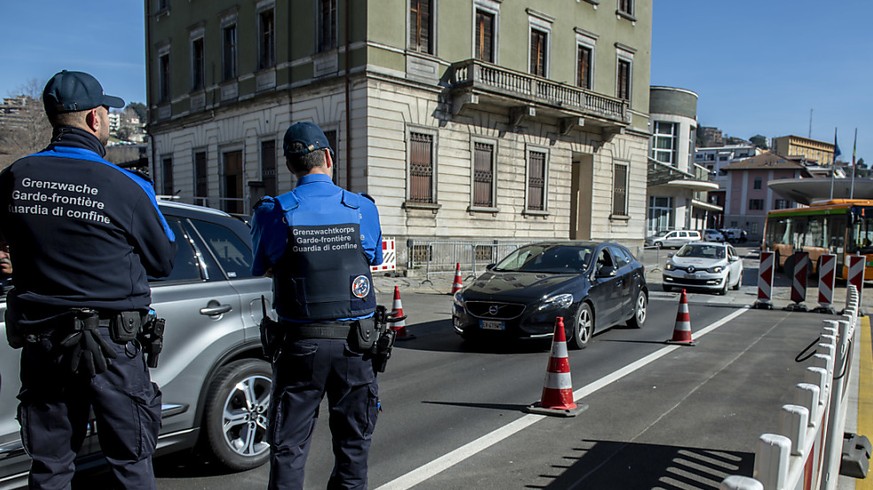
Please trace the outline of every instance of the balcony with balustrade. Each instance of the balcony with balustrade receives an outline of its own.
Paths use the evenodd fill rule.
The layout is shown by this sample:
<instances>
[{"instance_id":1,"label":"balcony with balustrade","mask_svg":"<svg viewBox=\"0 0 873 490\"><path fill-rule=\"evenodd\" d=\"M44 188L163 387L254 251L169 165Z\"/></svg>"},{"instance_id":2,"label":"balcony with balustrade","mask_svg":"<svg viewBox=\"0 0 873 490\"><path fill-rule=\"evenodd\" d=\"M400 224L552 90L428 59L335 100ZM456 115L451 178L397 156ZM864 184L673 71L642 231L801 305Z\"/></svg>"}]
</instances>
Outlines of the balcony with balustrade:
<instances>
[{"instance_id":1,"label":"balcony with balustrade","mask_svg":"<svg viewBox=\"0 0 873 490\"><path fill-rule=\"evenodd\" d=\"M518 72L475 59L469 59L452 64L448 72L448 81L452 104L452 112L456 115L469 106L480 104L509 109L511 125L517 126L523 118L549 117L558 119L563 134L567 133L577 127L598 128L604 133L622 133L631 121L628 101L525 73Z\"/></svg>"}]
</instances>

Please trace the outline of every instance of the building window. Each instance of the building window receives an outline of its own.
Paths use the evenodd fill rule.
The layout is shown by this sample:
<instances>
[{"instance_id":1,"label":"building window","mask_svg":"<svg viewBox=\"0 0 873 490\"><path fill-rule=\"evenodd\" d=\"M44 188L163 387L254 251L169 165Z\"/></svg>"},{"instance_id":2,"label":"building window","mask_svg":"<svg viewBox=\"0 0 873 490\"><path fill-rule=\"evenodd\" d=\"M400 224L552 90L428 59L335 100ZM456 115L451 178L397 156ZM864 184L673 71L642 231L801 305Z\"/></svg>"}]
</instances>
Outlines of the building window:
<instances>
[{"instance_id":1,"label":"building window","mask_svg":"<svg viewBox=\"0 0 873 490\"><path fill-rule=\"evenodd\" d=\"M410 133L410 190L409 201L416 203L435 203L434 194L434 174L433 149L434 138L432 134L414 133Z\"/></svg>"},{"instance_id":2,"label":"building window","mask_svg":"<svg viewBox=\"0 0 873 490\"><path fill-rule=\"evenodd\" d=\"M168 157L162 159L162 190L164 195L173 195L174 191L173 180L173 173L172 158Z\"/></svg>"},{"instance_id":3,"label":"building window","mask_svg":"<svg viewBox=\"0 0 873 490\"><path fill-rule=\"evenodd\" d=\"M762 178L760 177L755 177L753 183L753 189L756 190L760 190L762 187Z\"/></svg>"},{"instance_id":4,"label":"building window","mask_svg":"<svg viewBox=\"0 0 873 490\"><path fill-rule=\"evenodd\" d=\"M340 186L340 178L343 174L339 159L339 151L337 145L337 130L331 130L329 131L324 131L325 136L327 139L328 144L333 151L331 155L333 160L333 172L332 172L334 184Z\"/></svg>"},{"instance_id":5,"label":"building window","mask_svg":"<svg viewBox=\"0 0 873 490\"><path fill-rule=\"evenodd\" d=\"M493 144L481 142L474 142L473 183L473 207L486 208L494 208L495 157L494 146Z\"/></svg>"},{"instance_id":6,"label":"building window","mask_svg":"<svg viewBox=\"0 0 873 490\"><path fill-rule=\"evenodd\" d=\"M628 216L627 204L628 190L628 163L617 162L614 164L613 181L613 201L612 214L618 216Z\"/></svg>"},{"instance_id":7,"label":"building window","mask_svg":"<svg viewBox=\"0 0 873 490\"><path fill-rule=\"evenodd\" d=\"M259 13L259 61L258 68L263 69L275 66L275 33L274 10L270 8Z\"/></svg>"},{"instance_id":8,"label":"building window","mask_svg":"<svg viewBox=\"0 0 873 490\"><path fill-rule=\"evenodd\" d=\"M195 152L194 159L194 182L195 186L194 191L194 198L193 203L204 206L208 206L208 182L207 159L207 154L205 151Z\"/></svg>"},{"instance_id":9,"label":"building window","mask_svg":"<svg viewBox=\"0 0 873 490\"><path fill-rule=\"evenodd\" d=\"M526 209L534 211L546 211L546 194L547 190L546 185L546 153L538 151L528 151L528 158L527 193L527 204Z\"/></svg>"},{"instance_id":10,"label":"building window","mask_svg":"<svg viewBox=\"0 0 873 490\"><path fill-rule=\"evenodd\" d=\"M677 156L678 124L674 123L659 121L655 121L653 130L652 141L652 158L660 162L674 166L676 166Z\"/></svg>"},{"instance_id":11,"label":"building window","mask_svg":"<svg viewBox=\"0 0 873 490\"><path fill-rule=\"evenodd\" d=\"M318 47L319 51L326 51L336 48L337 38L337 0L319 0L319 12Z\"/></svg>"},{"instance_id":12,"label":"building window","mask_svg":"<svg viewBox=\"0 0 873 490\"><path fill-rule=\"evenodd\" d=\"M278 192L277 185L276 144L275 140L261 141L261 180L263 184L265 195L276 196Z\"/></svg>"},{"instance_id":13,"label":"building window","mask_svg":"<svg viewBox=\"0 0 873 490\"><path fill-rule=\"evenodd\" d=\"M618 0L618 11L629 16L634 16L634 0Z\"/></svg>"},{"instance_id":14,"label":"building window","mask_svg":"<svg viewBox=\"0 0 873 490\"><path fill-rule=\"evenodd\" d=\"M167 102L171 99L170 88L170 64L169 53L164 53L159 56L158 65L159 87L159 102Z\"/></svg>"},{"instance_id":15,"label":"building window","mask_svg":"<svg viewBox=\"0 0 873 490\"><path fill-rule=\"evenodd\" d=\"M631 73L632 65L630 60L619 58L617 68L617 92L616 94L619 99L630 100L631 90Z\"/></svg>"},{"instance_id":16,"label":"building window","mask_svg":"<svg viewBox=\"0 0 873 490\"><path fill-rule=\"evenodd\" d=\"M589 46L579 44L577 47L577 85L586 89L592 89L592 71L593 49Z\"/></svg>"},{"instance_id":17,"label":"building window","mask_svg":"<svg viewBox=\"0 0 873 490\"><path fill-rule=\"evenodd\" d=\"M759 210L763 210L764 208L764 200L762 199L750 199L749 202L749 210L752 211Z\"/></svg>"},{"instance_id":18,"label":"building window","mask_svg":"<svg viewBox=\"0 0 873 490\"><path fill-rule=\"evenodd\" d=\"M236 150L223 153L224 166L223 164L222 209L231 214L243 214L243 195L242 150Z\"/></svg>"},{"instance_id":19,"label":"building window","mask_svg":"<svg viewBox=\"0 0 873 490\"><path fill-rule=\"evenodd\" d=\"M539 29L531 28L530 33L530 61L529 70L531 74L543 77L547 76L547 68L548 32Z\"/></svg>"},{"instance_id":20,"label":"building window","mask_svg":"<svg viewBox=\"0 0 873 490\"><path fill-rule=\"evenodd\" d=\"M669 230L673 228L673 197L668 197L650 196L649 200L648 221L648 230L649 234L654 234L660 231Z\"/></svg>"},{"instance_id":21,"label":"building window","mask_svg":"<svg viewBox=\"0 0 873 490\"><path fill-rule=\"evenodd\" d=\"M237 30L236 23L223 27L223 41L222 64L222 79L226 81L237 78Z\"/></svg>"},{"instance_id":22,"label":"building window","mask_svg":"<svg viewBox=\"0 0 873 490\"><path fill-rule=\"evenodd\" d=\"M433 0L409 0L409 49L413 51L429 54L434 54L433 45Z\"/></svg>"},{"instance_id":23,"label":"building window","mask_svg":"<svg viewBox=\"0 0 873 490\"><path fill-rule=\"evenodd\" d=\"M776 199L774 203L774 209L788 209L790 206L790 201L785 199Z\"/></svg>"},{"instance_id":24,"label":"building window","mask_svg":"<svg viewBox=\"0 0 873 490\"><path fill-rule=\"evenodd\" d=\"M192 90L202 90L204 87L205 61L204 54L204 40L202 36L193 40L191 45L192 79Z\"/></svg>"},{"instance_id":25,"label":"building window","mask_svg":"<svg viewBox=\"0 0 873 490\"><path fill-rule=\"evenodd\" d=\"M493 63L495 62L495 37L496 17L495 13L477 8L475 15L475 59Z\"/></svg>"}]
</instances>

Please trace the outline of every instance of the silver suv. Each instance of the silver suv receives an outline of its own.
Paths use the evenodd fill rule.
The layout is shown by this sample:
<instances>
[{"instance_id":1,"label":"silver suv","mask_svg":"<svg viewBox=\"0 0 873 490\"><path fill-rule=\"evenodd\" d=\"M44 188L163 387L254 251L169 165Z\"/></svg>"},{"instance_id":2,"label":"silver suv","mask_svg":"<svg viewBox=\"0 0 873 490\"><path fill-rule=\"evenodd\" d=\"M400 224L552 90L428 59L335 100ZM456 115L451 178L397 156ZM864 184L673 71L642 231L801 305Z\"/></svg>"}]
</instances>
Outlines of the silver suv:
<instances>
[{"instance_id":1,"label":"silver suv","mask_svg":"<svg viewBox=\"0 0 873 490\"><path fill-rule=\"evenodd\" d=\"M177 238L177 251L173 271L169 277L151 280L153 307L167 322L159 366L150 373L163 392L162 427L158 443L157 455L197 448L228 469L238 471L256 467L266 462L269 455L265 434L271 386L271 366L262 358L258 327L262 315L261 296L271 299L271 280L261 277L252 277L250 271L252 256L248 226L242 221L218 210L159 200L160 208ZM5 341L5 298L0 296L0 436L0 488L12 488L25 485L30 463L21 443L16 415L20 383L18 374L20 351L12 350ZM93 423L77 461L83 466L102 460Z\"/></svg>"},{"instance_id":2,"label":"silver suv","mask_svg":"<svg viewBox=\"0 0 873 490\"><path fill-rule=\"evenodd\" d=\"M657 235L646 238L646 244L650 246L654 246L658 248L679 248L687 243L702 240L700 232L696 230L672 230L674 231L662 232Z\"/></svg>"}]
</instances>

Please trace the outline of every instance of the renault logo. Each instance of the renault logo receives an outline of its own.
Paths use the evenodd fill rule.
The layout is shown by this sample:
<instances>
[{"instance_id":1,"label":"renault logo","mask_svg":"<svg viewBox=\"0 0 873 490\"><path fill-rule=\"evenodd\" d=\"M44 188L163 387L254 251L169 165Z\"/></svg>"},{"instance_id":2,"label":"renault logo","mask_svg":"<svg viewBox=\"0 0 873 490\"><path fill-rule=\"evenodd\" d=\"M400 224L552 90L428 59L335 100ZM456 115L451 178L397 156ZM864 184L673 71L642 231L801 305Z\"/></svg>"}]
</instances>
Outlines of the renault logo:
<instances>
[{"instance_id":1,"label":"renault logo","mask_svg":"<svg viewBox=\"0 0 873 490\"><path fill-rule=\"evenodd\" d=\"M689 266L687 269L688 272L691 273L695 272L695 267L693 266Z\"/></svg>"},{"instance_id":2,"label":"renault logo","mask_svg":"<svg viewBox=\"0 0 873 490\"><path fill-rule=\"evenodd\" d=\"M495 305L490 305L488 311L488 313L492 316L496 316L499 311L499 306Z\"/></svg>"}]
</instances>

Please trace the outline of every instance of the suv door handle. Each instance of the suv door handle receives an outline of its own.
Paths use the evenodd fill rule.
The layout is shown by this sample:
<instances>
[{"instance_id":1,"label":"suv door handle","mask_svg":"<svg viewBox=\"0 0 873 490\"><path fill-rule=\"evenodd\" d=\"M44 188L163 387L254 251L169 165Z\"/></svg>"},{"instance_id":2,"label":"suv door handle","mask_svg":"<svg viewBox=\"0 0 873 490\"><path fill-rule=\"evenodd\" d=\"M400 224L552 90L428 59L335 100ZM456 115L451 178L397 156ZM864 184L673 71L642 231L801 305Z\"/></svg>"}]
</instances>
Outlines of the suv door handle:
<instances>
[{"instance_id":1,"label":"suv door handle","mask_svg":"<svg viewBox=\"0 0 873 490\"><path fill-rule=\"evenodd\" d=\"M228 304L220 304L218 301L212 300L208 302L206 307L200 309L199 312L200 314L210 316L215 316L223 314L228 312L232 310L232 306Z\"/></svg>"}]
</instances>

